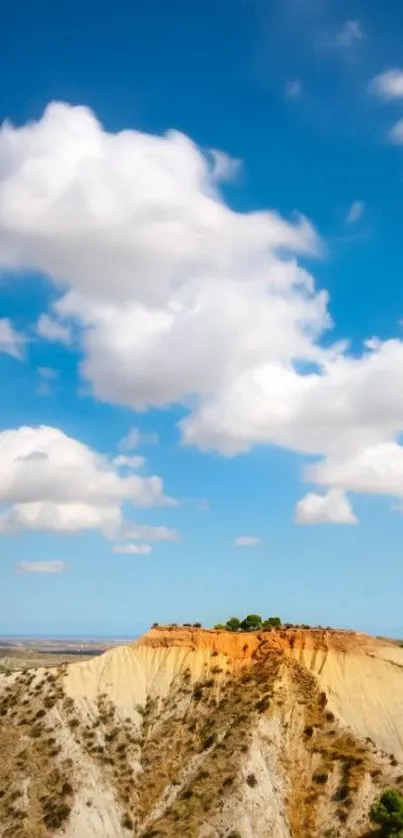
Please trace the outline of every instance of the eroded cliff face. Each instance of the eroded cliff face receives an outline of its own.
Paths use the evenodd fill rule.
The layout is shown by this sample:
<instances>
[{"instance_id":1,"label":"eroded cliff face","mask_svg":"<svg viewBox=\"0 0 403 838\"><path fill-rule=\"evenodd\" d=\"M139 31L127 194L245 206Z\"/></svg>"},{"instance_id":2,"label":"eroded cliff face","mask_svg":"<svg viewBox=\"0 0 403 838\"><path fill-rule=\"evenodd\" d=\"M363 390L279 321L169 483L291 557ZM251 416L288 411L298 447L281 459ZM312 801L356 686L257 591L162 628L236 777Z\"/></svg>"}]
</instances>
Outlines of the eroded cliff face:
<instances>
[{"instance_id":1,"label":"eroded cliff face","mask_svg":"<svg viewBox=\"0 0 403 838\"><path fill-rule=\"evenodd\" d=\"M401 702L403 687L403 651L394 645L352 632L295 629L233 634L224 631L160 627L152 630L133 644L112 650L97 658L54 670L40 670L0 678L0 835L6 838L46 838L55 831L71 838L179 838L324 838L358 838L368 830L367 814L373 798L390 785L403 787L403 725Z\"/></svg>"},{"instance_id":2,"label":"eroded cliff face","mask_svg":"<svg viewBox=\"0 0 403 838\"><path fill-rule=\"evenodd\" d=\"M216 651L229 657L234 662L248 663L255 658L258 650L267 652L271 649L280 649L288 654L294 654L303 650L321 652L360 653L372 650L376 655L382 647L396 652L397 647L393 644L373 638L365 634L344 630L291 628L252 632L229 632L224 630L202 629L191 627L171 627L159 626L152 629L132 644L134 648L173 648L178 647L190 649L194 651L205 649Z\"/></svg>"}]
</instances>

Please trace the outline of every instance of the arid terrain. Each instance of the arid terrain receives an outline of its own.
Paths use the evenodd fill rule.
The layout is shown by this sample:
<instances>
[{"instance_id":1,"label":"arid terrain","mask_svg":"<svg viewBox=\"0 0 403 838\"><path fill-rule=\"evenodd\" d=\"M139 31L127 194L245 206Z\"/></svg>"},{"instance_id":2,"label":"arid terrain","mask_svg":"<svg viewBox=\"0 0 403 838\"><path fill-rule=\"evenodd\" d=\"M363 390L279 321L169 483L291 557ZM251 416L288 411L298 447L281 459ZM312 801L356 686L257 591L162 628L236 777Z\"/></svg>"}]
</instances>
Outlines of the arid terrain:
<instances>
[{"instance_id":1,"label":"arid terrain","mask_svg":"<svg viewBox=\"0 0 403 838\"><path fill-rule=\"evenodd\" d=\"M400 708L403 688L403 650L391 642L345 631L286 629L246 633L199 629L155 627L135 643L111 649L93 659L0 674L0 835L4 838L46 838L52 834L75 838L251 838L353 838L374 835L367 817L371 803L387 787L403 790L403 715Z\"/></svg>"},{"instance_id":2,"label":"arid terrain","mask_svg":"<svg viewBox=\"0 0 403 838\"><path fill-rule=\"evenodd\" d=\"M89 640L67 639L19 638L15 637L5 638L0 637L0 672L7 673L11 671L17 671L28 668L56 666L73 661L85 660L89 657L95 656L104 652L109 648L120 643L109 640Z\"/></svg>"}]
</instances>

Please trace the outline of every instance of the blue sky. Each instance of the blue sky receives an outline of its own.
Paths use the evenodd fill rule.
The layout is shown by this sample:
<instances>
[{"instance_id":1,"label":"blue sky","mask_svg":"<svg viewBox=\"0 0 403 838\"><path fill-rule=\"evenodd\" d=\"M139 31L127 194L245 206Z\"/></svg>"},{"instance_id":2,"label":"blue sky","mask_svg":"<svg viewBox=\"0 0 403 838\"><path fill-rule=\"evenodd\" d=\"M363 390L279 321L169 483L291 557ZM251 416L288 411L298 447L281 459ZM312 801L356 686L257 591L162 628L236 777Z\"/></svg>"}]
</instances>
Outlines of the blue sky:
<instances>
[{"instance_id":1,"label":"blue sky","mask_svg":"<svg viewBox=\"0 0 403 838\"><path fill-rule=\"evenodd\" d=\"M6 9L0 67L7 80L0 107L0 378L0 532L1 633L133 635L155 621L201 621L209 625L232 613L280 614L284 620L345 626L403 636L400 599L403 492L402 285L403 95L402 8L400 3L231 0L70 3L68 9L46 1Z\"/></svg>"}]
</instances>

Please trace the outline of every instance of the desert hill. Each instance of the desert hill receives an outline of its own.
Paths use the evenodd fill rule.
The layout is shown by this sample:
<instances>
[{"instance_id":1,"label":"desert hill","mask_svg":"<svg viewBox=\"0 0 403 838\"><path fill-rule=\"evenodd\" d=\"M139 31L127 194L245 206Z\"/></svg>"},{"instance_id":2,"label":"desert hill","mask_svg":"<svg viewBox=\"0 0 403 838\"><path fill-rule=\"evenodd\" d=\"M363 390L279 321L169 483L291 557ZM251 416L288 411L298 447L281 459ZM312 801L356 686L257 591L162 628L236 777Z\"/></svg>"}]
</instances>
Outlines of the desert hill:
<instances>
[{"instance_id":1,"label":"desert hill","mask_svg":"<svg viewBox=\"0 0 403 838\"><path fill-rule=\"evenodd\" d=\"M232 633L218 629L155 628L131 645L115 648L96 658L51 669L43 668L0 676L0 837L5 838L45 838L53 834L76 838L267 838L342 838L374 835L367 820L370 804L384 789L392 786L403 790L403 649L387 641L352 632L294 629Z\"/></svg>"}]
</instances>

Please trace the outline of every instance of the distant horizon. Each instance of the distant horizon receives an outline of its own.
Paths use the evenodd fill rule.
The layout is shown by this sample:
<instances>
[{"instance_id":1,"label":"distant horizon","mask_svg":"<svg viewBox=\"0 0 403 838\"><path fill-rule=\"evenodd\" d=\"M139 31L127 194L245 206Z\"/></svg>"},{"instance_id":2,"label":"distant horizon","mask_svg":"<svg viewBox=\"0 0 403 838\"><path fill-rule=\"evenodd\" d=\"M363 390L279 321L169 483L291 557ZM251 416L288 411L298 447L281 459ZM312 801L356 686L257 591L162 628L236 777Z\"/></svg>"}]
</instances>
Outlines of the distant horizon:
<instances>
[{"instance_id":1,"label":"distant horizon","mask_svg":"<svg viewBox=\"0 0 403 838\"><path fill-rule=\"evenodd\" d=\"M134 641L151 629L151 625L132 634L66 634L50 633L40 634L32 633L26 634L4 633L0 633L0 647L2 640L22 640L39 641L43 640L57 642L57 641L96 642L119 642ZM362 629L349 626L333 626L311 625L306 627L312 630L319 629L326 630L327 628L336 631L349 631L367 634L374 637L384 637L385 639L398 640L403 639L403 632L395 632L369 631ZM158 623L158 627L164 628L175 627L171 623ZM201 625L200 629L214 630L214 626ZM177 622L176 627L181 628L185 624ZM303 624L295 624L296 627Z\"/></svg>"},{"instance_id":2,"label":"distant horizon","mask_svg":"<svg viewBox=\"0 0 403 838\"><path fill-rule=\"evenodd\" d=\"M114 635L104 634L100 635L92 634L38 634L34 633L30 634L0 633L0 644L2 639L22 640L26 639L39 640L51 640L56 641L61 640L94 641L123 640L136 639L139 635L138 633L131 635L118 634Z\"/></svg>"}]
</instances>

